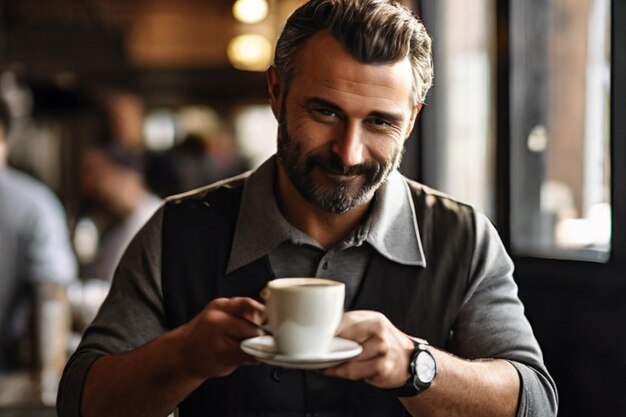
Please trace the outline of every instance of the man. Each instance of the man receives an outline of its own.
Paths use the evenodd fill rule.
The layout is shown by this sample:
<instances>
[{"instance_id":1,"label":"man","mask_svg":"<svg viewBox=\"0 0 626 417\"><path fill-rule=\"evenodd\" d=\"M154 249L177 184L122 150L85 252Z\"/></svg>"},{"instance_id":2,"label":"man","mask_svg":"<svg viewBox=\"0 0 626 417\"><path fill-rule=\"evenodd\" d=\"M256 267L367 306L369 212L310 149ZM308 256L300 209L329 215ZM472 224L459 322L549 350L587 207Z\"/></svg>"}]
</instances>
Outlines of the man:
<instances>
[{"instance_id":1,"label":"man","mask_svg":"<svg viewBox=\"0 0 626 417\"><path fill-rule=\"evenodd\" d=\"M49 282L66 285L76 279L76 263L69 240L65 214L56 197L45 185L22 173L6 165L7 141L10 119L8 111L4 103L0 101L0 371L19 366L18 342L28 329L28 307L33 298L35 286Z\"/></svg>"},{"instance_id":2,"label":"man","mask_svg":"<svg viewBox=\"0 0 626 417\"><path fill-rule=\"evenodd\" d=\"M161 199L149 191L145 185L143 177L143 163L138 155L114 143L95 145L82 151L80 163L80 184L81 194L85 201L95 208L96 215L100 214L105 220L106 226L100 240L95 258L86 264L83 271L86 276L111 281L113 277L115 268L119 262L127 246L134 236L154 213L162 203Z\"/></svg>"},{"instance_id":3,"label":"man","mask_svg":"<svg viewBox=\"0 0 626 417\"><path fill-rule=\"evenodd\" d=\"M556 415L556 392L516 293L511 263L489 221L469 207L402 177L396 170L402 150L431 83L430 40L419 20L398 4L377 0L312 0L292 14L278 42L274 65L266 72L271 105L279 123L277 155L254 172L169 201L134 240L120 265L110 296L66 370L60 398L60 415L165 415L178 405L179 415L362 416L471 416ZM340 279L347 284L347 308L339 335L360 342L364 352L348 362L318 372L298 371L262 365L239 349L240 341L258 334L248 322L262 323L266 311L257 298L266 281L275 277L312 275ZM415 341L414 336L430 341L430 345Z\"/></svg>"},{"instance_id":4,"label":"man","mask_svg":"<svg viewBox=\"0 0 626 417\"><path fill-rule=\"evenodd\" d=\"M212 108L203 106L191 106L179 111L178 118L181 129L184 133L182 141L169 150L152 156L148 161L146 169L146 181L149 188L159 195L164 197L188 191L216 181L240 174L248 170L248 164L238 151L234 136L218 114Z\"/></svg>"}]
</instances>

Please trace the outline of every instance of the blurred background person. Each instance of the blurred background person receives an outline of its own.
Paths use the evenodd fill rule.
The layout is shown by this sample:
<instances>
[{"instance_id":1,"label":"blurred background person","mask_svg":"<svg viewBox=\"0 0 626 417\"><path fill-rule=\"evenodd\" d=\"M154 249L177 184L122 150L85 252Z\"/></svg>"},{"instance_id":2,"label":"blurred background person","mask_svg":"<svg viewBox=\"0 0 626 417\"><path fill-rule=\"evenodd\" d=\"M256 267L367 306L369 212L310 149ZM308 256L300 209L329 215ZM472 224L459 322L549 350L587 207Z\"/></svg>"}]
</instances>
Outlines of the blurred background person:
<instances>
[{"instance_id":1,"label":"blurred background person","mask_svg":"<svg viewBox=\"0 0 626 417\"><path fill-rule=\"evenodd\" d=\"M127 245L136 233L161 204L161 200L147 189L144 183L142 157L138 154L113 142L105 145L95 145L84 149L80 159L80 185L81 195L86 205L89 216L93 217L100 232L99 243L93 259L85 264L82 269L83 277L96 278L111 281L114 271Z\"/></svg>"},{"instance_id":2,"label":"blurred background person","mask_svg":"<svg viewBox=\"0 0 626 417\"><path fill-rule=\"evenodd\" d=\"M179 144L167 151L152 156L148 164L146 174L149 187L162 197L187 191L226 178L239 174L249 169L249 165L238 150L234 136L219 115L212 109L206 106L190 106L181 110L178 116L178 124L183 133L183 138Z\"/></svg>"},{"instance_id":3,"label":"blurred background person","mask_svg":"<svg viewBox=\"0 0 626 417\"><path fill-rule=\"evenodd\" d=\"M127 89L119 88L111 88L100 91L99 98L104 109L112 138L123 148L139 152L143 149L143 122L145 115L145 110L143 101L135 92Z\"/></svg>"},{"instance_id":4,"label":"blurred background person","mask_svg":"<svg viewBox=\"0 0 626 417\"><path fill-rule=\"evenodd\" d=\"M7 139L11 119L5 103L0 102L0 371L16 368L22 365L26 357L19 344L29 333L29 319L36 286L48 283L58 283L65 287L77 279L76 262L69 239L67 220L64 210L57 198L46 185L14 169L7 166Z\"/></svg>"}]
</instances>

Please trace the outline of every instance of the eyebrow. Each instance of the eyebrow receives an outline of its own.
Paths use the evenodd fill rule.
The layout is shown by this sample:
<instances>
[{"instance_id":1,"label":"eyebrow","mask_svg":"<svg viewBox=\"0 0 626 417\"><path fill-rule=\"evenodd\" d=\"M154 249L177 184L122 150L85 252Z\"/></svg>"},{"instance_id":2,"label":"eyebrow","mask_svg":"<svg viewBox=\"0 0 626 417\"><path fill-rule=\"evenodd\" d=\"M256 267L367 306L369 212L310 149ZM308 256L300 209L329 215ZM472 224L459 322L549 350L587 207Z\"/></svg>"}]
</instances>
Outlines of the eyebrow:
<instances>
[{"instance_id":1,"label":"eyebrow","mask_svg":"<svg viewBox=\"0 0 626 417\"><path fill-rule=\"evenodd\" d=\"M400 114L381 111L374 111L369 114L369 117L384 119L392 124L400 124L404 119L404 117Z\"/></svg>"},{"instance_id":2,"label":"eyebrow","mask_svg":"<svg viewBox=\"0 0 626 417\"><path fill-rule=\"evenodd\" d=\"M324 107L333 111L343 113L343 110L338 106L333 103L323 99L315 97L310 98L306 99L305 104L308 106L319 106Z\"/></svg>"},{"instance_id":3,"label":"eyebrow","mask_svg":"<svg viewBox=\"0 0 626 417\"><path fill-rule=\"evenodd\" d=\"M378 118L386 120L393 124L398 124L402 122L404 118L402 114L382 111L373 111L368 114L368 118ZM344 113L340 107L333 103L324 99L317 97L308 98L304 103L308 106L320 106L339 113Z\"/></svg>"}]
</instances>

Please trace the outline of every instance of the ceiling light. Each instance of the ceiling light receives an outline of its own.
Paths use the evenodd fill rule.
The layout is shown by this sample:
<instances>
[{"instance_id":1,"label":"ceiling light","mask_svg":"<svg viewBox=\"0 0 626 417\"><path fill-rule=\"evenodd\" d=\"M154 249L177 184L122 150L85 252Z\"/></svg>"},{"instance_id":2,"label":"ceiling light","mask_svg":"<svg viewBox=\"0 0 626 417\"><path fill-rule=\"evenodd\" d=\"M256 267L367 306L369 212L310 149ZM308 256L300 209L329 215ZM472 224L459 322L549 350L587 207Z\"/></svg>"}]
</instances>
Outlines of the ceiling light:
<instances>
[{"instance_id":1,"label":"ceiling light","mask_svg":"<svg viewBox=\"0 0 626 417\"><path fill-rule=\"evenodd\" d=\"M262 71L266 70L271 61L272 55L272 47L270 42L263 36L256 34L245 34L233 38L229 43L227 51L228 58L233 66L238 69L253 71Z\"/></svg>"},{"instance_id":2,"label":"ceiling light","mask_svg":"<svg viewBox=\"0 0 626 417\"><path fill-rule=\"evenodd\" d=\"M257 23L263 20L268 15L268 4L266 0L237 0L233 6L233 14L236 19L244 23Z\"/></svg>"}]
</instances>

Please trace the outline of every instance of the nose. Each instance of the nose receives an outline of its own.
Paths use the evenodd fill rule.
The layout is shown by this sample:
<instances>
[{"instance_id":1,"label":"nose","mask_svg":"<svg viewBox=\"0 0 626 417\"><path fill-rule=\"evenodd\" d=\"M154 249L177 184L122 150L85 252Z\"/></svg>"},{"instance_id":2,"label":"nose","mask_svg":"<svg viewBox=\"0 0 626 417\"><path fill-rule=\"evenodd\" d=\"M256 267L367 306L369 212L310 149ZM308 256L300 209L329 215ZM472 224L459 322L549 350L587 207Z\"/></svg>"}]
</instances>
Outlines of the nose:
<instances>
[{"instance_id":1,"label":"nose","mask_svg":"<svg viewBox=\"0 0 626 417\"><path fill-rule=\"evenodd\" d=\"M349 121L342 125L342 130L338 133L338 137L333 143L332 151L340 158L344 166L349 167L362 163L364 159L364 148L362 138L362 133L360 125L355 121Z\"/></svg>"}]
</instances>

